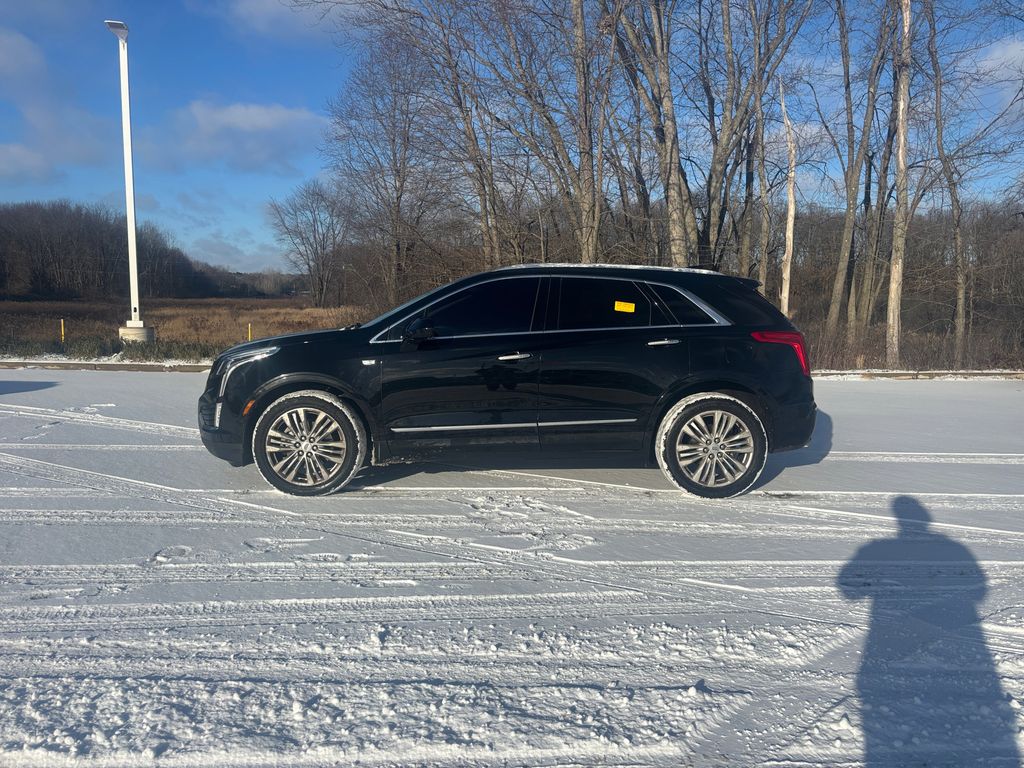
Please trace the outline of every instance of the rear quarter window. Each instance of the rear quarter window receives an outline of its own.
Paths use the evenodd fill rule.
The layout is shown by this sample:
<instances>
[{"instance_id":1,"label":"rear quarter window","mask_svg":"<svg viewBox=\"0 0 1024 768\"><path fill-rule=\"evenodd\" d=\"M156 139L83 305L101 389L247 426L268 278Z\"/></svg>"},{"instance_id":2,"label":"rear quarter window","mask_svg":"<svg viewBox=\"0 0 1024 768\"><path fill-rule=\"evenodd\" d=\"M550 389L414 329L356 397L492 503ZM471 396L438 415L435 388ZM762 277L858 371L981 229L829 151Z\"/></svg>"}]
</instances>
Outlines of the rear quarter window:
<instances>
[{"instance_id":1,"label":"rear quarter window","mask_svg":"<svg viewBox=\"0 0 1024 768\"><path fill-rule=\"evenodd\" d=\"M769 301L753 287L738 281L710 280L699 285L687 286L691 291L734 324L754 326L773 326L792 327L787 318Z\"/></svg>"}]
</instances>

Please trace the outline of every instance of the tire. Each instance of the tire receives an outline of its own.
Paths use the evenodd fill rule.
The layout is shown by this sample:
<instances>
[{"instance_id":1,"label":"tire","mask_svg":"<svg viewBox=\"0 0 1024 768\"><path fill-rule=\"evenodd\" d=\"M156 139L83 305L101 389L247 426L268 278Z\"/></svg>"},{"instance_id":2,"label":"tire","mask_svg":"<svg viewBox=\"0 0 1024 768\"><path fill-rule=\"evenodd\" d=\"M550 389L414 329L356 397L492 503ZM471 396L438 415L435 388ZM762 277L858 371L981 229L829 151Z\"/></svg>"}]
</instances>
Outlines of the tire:
<instances>
[{"instance_id":1,"label":"tire","mask_svg":"<svg viewBox=\"0 0 1024 768\"><path fill-rule=\"evenodd\" d=\"M305 390L284 395L272 403L260 414L253 432L252 453L260 473L269 484L286 493L299 496L313 496L329 494L345 486L363 465L367 448L367 435L361 420L349 406L329 393L317 390Z\"/></svg>"},{"instance_id":2,"label":"tire","mask_svg":"<svg viewBox=\"0 0 1024 768\"><path fill-rule=\"evenodd\" d=\"M702 498L717 499L732 497L749 490L763 470L767 456L768 443L766 431L760 418L752 408L737 398L721 393L712 392L692 395L683 399L669 410L662 420L656 436L655 449L658 462L664 474L672 483L685 492Z\"/></svg>"}]
</instances>

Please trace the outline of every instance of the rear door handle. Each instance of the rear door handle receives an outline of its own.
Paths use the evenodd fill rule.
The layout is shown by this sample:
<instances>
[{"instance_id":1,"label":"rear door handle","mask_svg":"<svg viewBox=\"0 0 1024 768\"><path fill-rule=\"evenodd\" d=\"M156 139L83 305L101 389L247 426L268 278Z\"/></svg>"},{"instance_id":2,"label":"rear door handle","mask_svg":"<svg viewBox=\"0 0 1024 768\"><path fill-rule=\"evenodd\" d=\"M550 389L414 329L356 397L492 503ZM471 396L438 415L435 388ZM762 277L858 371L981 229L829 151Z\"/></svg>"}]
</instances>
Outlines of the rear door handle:
<instances>
[{"instance_id":1,"label":"rear door handle","mask_svg":"<svg viewBox=\"0 0 1024 768\"><path fill-rule=\"evenodd\" d=\"M497 357L497 360L502 361L515 361L527 359L533 356L531 353L512 353L510 354L502 355Z\"/></svg>"},{"instance_id":2,"label":"rear door handle","mask_svg":"<svg viewBox=\"0 0 1024 768\"><path fill-rule=\"evenodd\" d=\"M647 346L652 347L668 346L673 345L680 343L679 339L666 338L647 342Z\"/></svg>"}]
</instances>

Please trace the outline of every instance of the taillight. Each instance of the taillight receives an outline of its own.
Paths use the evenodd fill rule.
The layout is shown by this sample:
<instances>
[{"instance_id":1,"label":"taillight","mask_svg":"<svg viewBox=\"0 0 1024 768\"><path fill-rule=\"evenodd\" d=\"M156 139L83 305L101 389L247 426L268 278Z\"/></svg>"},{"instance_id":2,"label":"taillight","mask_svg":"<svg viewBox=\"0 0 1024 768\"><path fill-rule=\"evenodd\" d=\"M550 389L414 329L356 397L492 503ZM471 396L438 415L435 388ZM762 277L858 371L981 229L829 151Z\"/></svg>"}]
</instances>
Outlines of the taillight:
<instances>
[{"instance_id":1,"label":"taillight","mask_svg":"<svg viewBox=\"0 0 1024 768\"><path fill-rule=\"evenodd\" d=\"M756 341L764 343L776 343L790 345L796 354L804 375L810 376L810 368L806 345L803 335L798 332L772 331L756 331L751 334Z\"/></svg>"}]
</instances>

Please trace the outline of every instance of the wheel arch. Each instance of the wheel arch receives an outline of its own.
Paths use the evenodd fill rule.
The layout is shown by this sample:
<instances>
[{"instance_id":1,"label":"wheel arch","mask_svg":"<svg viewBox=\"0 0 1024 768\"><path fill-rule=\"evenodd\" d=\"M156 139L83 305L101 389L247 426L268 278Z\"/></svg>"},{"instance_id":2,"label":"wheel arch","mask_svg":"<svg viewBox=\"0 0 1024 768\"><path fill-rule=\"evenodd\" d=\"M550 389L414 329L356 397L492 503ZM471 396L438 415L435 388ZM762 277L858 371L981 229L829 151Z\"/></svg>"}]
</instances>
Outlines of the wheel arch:
<instances>
[{"instance_id":1,"label":"wheel arch","mask_svg":"<svg viewBox=\"0 0 1024 768\"><path fill-rule=\"evenodd\" d=\"M734 379L715 378L707 380L684 382L667 392L652 410L652 414L645 433L644 455L652 466L657 466L655 452L656 435L662 421L671 409L682 400L693 395L708 393L719 393L733 397L749 407L761 421L770 447L773 441L770 415L765 403L765 397L752 382L746 382Z\"/></svg>"},{"instance_id":2,"label":"wheel arch","mask_svg":"<svg viewBox=\"0 0 1024 768\"><path fill-rule=\"evenodd\" d=\"M281 376L266 382L258 388L248 400L255 402L243 420L243 464L247 465L253 462L252 447L252 435L261 413L275 401L285 395L305 390L319 390L330 394L349 405L361 421L369 444L367 455L373 457L377 446L375 423L373 419L370 404L342 382L322 374L310 373L296 373Z\"/></svg>"}]
</instances>

